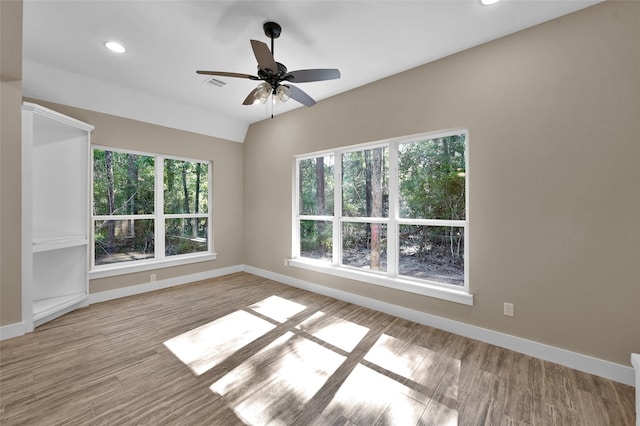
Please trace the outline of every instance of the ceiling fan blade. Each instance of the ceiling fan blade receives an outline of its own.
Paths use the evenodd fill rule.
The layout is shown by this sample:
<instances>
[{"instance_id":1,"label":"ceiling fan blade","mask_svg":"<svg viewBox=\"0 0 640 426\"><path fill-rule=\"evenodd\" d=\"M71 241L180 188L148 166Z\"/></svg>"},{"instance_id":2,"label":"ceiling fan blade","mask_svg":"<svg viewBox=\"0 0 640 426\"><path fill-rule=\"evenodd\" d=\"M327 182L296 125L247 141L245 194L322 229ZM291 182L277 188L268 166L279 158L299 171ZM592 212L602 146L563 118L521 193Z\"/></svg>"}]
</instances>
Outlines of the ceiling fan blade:
<instances>
[{"instance_id":1,"label":"ceiling fan blade","mask_svg":"<svg viewBox=\"0 0 640 426\"><path fill-rule=\"evenodd\" d=\"M285 76L285 79L294 83L298 83L320 81L338 79L341 77L340 71L337 69L307 69L301 70L292 71Z\"/></svg>"},{"instance_id":2,"label":"ceiling fan blade","mask_svg":"<svg viewBox=\"0 0 640 426\"><path fill-rule=\"evenodd\" d=\"M315 105L316 101L312 98L305 92L297 87L296 86L284 85L285 87L289 88L289 97L304 105L308 107Z\"/></svg>"},{"instance_id":3,"label":"ceiling fan blade","mask_svg":"<svg viewBox=\"0 0 640 426\"><path fill-rule=\"evenodd\" d=\"M208 75L222 76L240 78L245 78L253 80L258 80L260 79L256 76L246 74L229 72L209 71L197 70L199 71L196 71L197 74Z\"/></svg>"},{"instance_id":4,"label":"ceiling fan blade","mask_svg":"<svg viewBox=\"0 0 640 426\"><path fill-rule=\"evenodd\" d=\"M278 68L273 56L267 45L265 43L255 40L250 40L253 51L256 59L261 70L265 71L270 70L273 74L277 74Z\"/></svg>"},{"instance_id":5,"label":"ceiling fan blade","mask_svg":"<svg viewBox=\"0 0 640 426\"><path fill-rule=\"evenodd\" d=\"M257 87L250 92L243 102L243 105L253 105L259 101L258 90L259 92L260 87Z\"/></svg>"}]
</instances>

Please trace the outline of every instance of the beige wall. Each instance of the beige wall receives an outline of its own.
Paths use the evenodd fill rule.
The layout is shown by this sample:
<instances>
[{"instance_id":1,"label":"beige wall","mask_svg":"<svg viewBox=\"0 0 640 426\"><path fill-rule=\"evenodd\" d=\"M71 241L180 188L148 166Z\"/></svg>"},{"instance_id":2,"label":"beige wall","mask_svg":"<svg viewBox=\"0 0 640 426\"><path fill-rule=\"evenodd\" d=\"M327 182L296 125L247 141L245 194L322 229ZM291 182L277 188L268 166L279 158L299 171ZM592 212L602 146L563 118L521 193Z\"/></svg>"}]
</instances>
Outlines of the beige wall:
<instances>
[{"instance_id":1,"label":"beige wall","mask_svg":"<svg viewBox=\"0 0 640 426\"><path fill-rule=\"evenodd\" d=\"M1 76L0 91L0 226L0 326L21 322L21 149L22 56L22 1L0 1L0 72Z\"/></svg>"},{"instance_id":2,"label":"beige wall","mask_svg":"<svg viewBox=\"0 0 640 426\"><path fill-rule=\"evenodd\" d=\"M242 197L242 144L70 107L29 99L29 100L97 126L92 136L93 143L102 145L212 160L214 164L213 173L214 244L218 260L155 270L157 281L242 264L242 224L243 220ZM1 168L0 229L0 327L21 322L21 195L21 154L22 50L22 1L0 1L2 57L1 126L2 143L0 153ZM90 281L90 292L94 293L149 282L149 271Z\"/></svg>"},{"instance_id":3,"label":"beige wall","mask_svg":"<svg viewBox=\"0 0 640 426\"><path fill-rule=\"evenodd\" d=\"M155 273L157 281L242 264L242 158L243 146L238 143L114 116L76 108L30 99L29 100L95 126L91 139L92 145L99 145L213 161L213 180L214 246L218 256L216 260L181 266L90 280L90 294L149 282L149 273Z\"/></svg>"},{"instance_id":4,"label":"beige wall","mask_svg":"<svg viewBox=\"0 0 640 426\"><path fill-rule=\"evenodd\" d=\"M640 168L640 2L607 2L317 103L312 109L300 109L251 126L244 145L245 264L331 287L623 364L629 365L630 352L640 352L640 187L637 173ZM283 258L290 256L293 155L385 138L451 128L469 128L470 228L470 287L476 303L471 307L290 267L283 267ZM503 316L503 302L515 303L515 318Z\"/></svg>"},{"instance_id":5,"label":"beige wall","mask_svg":"<svg viewBox=\"0 0 640 426\"><path fill-rule=\"evenodd\" d=\"M640 352L640 223L640 187L636 173L640 166L640 53L636 45L640 35L640 2L607 2L324 101L309 109L305 108L251 126L244 145L61 105L43 104L96 126L93 143L214 160L215 243L219 260L156 271L159 280L243 263L316 283L628 365L630 352ZM470 129L470 284L476 300L473 308L302 270L282 267L282 259L290 255L292 166L295 154L410 134L459 127ZM20 322L20 232L20 113L21 83L20 32L11 22L21 22L21 2L0 2L2 25L2 117L0 243L0 326ZM148 282L148 272L91 281L91 293ZM502 316L502 303L514 302L516 315L512 318ZM8 56L15 66L5 69Z\"/></svg>"}]
</instances>

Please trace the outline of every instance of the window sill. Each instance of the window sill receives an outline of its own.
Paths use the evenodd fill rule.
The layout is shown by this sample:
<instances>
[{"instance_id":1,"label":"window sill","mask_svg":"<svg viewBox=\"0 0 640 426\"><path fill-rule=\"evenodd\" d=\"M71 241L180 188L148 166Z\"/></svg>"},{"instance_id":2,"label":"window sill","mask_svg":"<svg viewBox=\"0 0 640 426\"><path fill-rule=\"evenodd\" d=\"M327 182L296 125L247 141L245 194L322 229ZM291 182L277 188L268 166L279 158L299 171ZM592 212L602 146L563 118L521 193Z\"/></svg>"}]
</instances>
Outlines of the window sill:
<instances>
[{"instance_id":1,"label":"window sill","mask_svg":"<svg viewBox=\"0 0 640 426\"><path fill-rule=\"evenodd\" d=\"M473 305L473 295L467 292L463 289L452 289L429 283L413 281L409 279L388 277L374 273L327 264L316 261L300 259L289 259L288 265L317 272L330 274L344 278L351 279L407 292L431 297L471 306Z\"/></svg>"},{"instance_id":2,"label":"window sill","mask_svg":"<svg viewBox=\"0 0 640 426\"><path fill-rule=\"evenodd\" d=\"M89 272L89 279L93 279L102 278L145 271L177 266L207 261L216 260L218 254L214 253L204 253L202 254L192 255L174 256L160 260L150 259L152 260L139 261L134 264L120 264L112 266L100 267Z\"/></svg>"}]
</instances>

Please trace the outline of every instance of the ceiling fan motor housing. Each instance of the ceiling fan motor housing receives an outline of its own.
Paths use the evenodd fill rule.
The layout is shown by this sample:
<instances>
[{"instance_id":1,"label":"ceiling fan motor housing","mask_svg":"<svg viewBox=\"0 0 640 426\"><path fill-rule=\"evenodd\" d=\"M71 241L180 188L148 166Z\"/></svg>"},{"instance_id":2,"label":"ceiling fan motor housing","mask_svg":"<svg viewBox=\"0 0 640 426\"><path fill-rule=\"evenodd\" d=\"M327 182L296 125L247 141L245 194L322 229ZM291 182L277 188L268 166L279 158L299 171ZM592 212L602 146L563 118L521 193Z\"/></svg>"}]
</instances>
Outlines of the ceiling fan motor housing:
<instances>
[{"instance_id":1,"label":"ceiling fan motor housing","mask_svg":"<svg viewBox=\"0 0 640 426\"><path fill-rule=\"evenodd\" d=\"M279 62L276 62L278 69L278 73L270 73L263 70L258 66L258 74L259 78L269 83L273 88L274 94L275 91L282 81L287 81L291 80L291 76L286 75L288 71L285 65Z\"/></svg>"}]
</instances>

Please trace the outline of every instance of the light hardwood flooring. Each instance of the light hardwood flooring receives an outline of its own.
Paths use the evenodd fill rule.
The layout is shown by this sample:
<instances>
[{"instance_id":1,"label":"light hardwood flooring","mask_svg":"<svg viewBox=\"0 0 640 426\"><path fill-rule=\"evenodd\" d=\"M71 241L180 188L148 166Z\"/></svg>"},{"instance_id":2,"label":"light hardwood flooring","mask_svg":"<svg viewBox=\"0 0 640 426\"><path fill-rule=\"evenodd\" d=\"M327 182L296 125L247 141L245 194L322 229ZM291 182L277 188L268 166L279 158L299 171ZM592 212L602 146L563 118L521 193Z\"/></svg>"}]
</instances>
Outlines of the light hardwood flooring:
<instances>
[{"instance_id":1,"label":"light hardwood flooring","mask_svg":"<svg viewBox=\"0 0 640 426\"><path fill-rule=\"evenodd\" d=\"M0 425L244 425L473 425L635 425L633 388L494 346L240 272L220 278L92 305L39 327L34 333L0 342Z\"/></svg>"}]
</instances>

